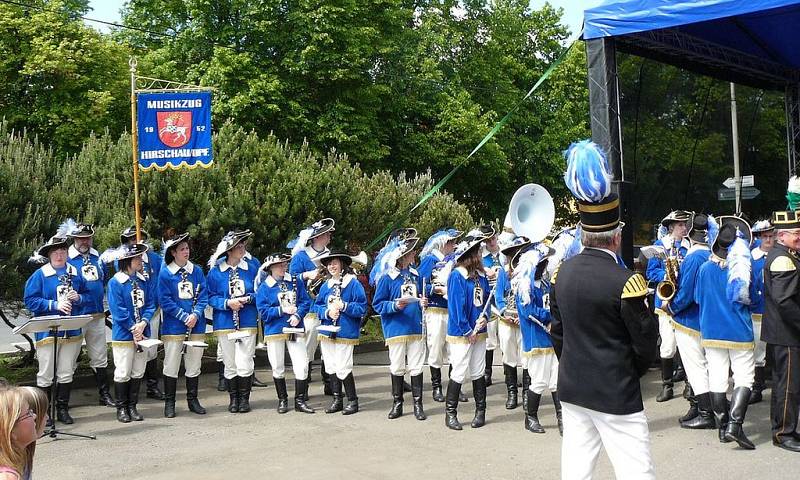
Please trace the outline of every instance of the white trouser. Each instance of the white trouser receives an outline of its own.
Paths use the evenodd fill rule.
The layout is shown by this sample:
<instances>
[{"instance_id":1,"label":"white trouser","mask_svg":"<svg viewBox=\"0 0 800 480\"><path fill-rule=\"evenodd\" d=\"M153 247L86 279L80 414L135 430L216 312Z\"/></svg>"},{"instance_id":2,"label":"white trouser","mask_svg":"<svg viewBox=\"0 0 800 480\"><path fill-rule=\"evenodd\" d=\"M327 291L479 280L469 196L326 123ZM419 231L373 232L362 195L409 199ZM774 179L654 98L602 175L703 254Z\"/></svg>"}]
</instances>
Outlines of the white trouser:
<instances>
[{"instance_id":1,"label":"white trouser","mask_svg":"<svg viewBox=\"0 0 800 480\"><path fill-rule=\"evenodd\" d=\"M754 357L753 350L746 350L706 347L706 357L708 362L709 382L710 391L716 393L727 392L729 381L729 371L733 371L734 388L744 387L752 388L754 380Z\"/></svg>"},{"instance_id":2,"label":"white trouser","mask_svg":"<svg viewBox=\"0 0 800 480\"><path fill-rule=\"evenodd\" d=\"M762 323L761 320L755 321L754 319L753 323L754 339L754 361L756 367L764 367L766 364L766 343L760 339L761 335L761 327Z\"/></svg>"},{"instance_id":3,"label":"white trouser","mask_svg":"<svg viewBox=\"0 0 800 480\"><path fill-rule=\"evenodd\" d=\"M89 364L92 369L103 368L107 368L108 364L107 341L104 314L91 314L94 318L83 327L82 330L89 360Z\"/></svg>"},{"instance_id":4,"label":"white trouser","mask_svg":"<svg viewBox=\"0 0 800 480\"><path fill-rule=\"evenodd\" d=\"M658 312L659 332L661 338L660 353L660 358L665 359L673 358L675 355L677 347L676 343L674 327L672 325L672 317L660 311Z\"/></svg>"},{"instance_id":5,"label":"white trouser","mask_svg":"<svg viewBox=\"0 0 800 480\"><path fill-rule=\"evenodd\" d=\"M701 344L701 338L699 334L695 336L685 332L679 329L675 329L675 336L677 345L680 352L687 378L693 390L695 395L698 395L709 392L709 379L708 366L704 349Z\"/></svg>"},{"instance_id":6,"label":"white trouser","mask_svg":"<svg viewBox=\"0 0 800 480\"><path fill-rule=\"evenodd\" d=\"M528 371L530 378L530 384L529 389L535 393L541 395L547 388L551 393L557 391L558 361L555 353L544 353L546 354L534 355L525 358L527 361L525 367Z\"/></svg>"},{"instance_id":7,"label":"white trouser","mask_svg":"<svg viewBox=\"0 0 800 480\"><path fill-rule=\"evenodd\" d=\"M404 376L407 372L412 376L416 376L422 373L425 355L425 340L421 339L417 339L393 343L389 343L388 348L390 364L389 368L392 375L399 376Z\"/></svg>"},{"instance_id":8,"label":"white trouser","mask_svg":"<svg viewBox=\"0 0 800 480\"><path fill-rule=\"evenodd\" d=\"M485 365L486 339L480 339L473 344L467 343L448 343L450 355L451 367L449 378L457 383L464 384L468 376L471 381L479 379L484 375Z\"/></svg>"},{"instance_id":9,"label":"white trouser","mask_svg":"<svg viewBox=\"0 0 800 480\"><path fill-rule=\"evenodd\" d=\"M426 308L424 315L424 320L426 324L428 357L427 362L431 368L440 368L447 363L448 352L446 342L448 315L446 310L438 307Z\"/></svg>"},{"instance_id":10,"label":"white trouser","mask_svg":"<svg viewBox=\"0 0 800 480\"><path fill-rule=\"evenodd\" d=\"M502 353L503 364L513 367L517 367L522 366L521 349L521 335L520 328L511 326L504 322L498 320L498 337L499 347Z\"/></svg>"},{"instance_id":11,"label":"white trouser","mask_svg":"<svg viewBox=\"0 0 800 480\"><path fill-rule=\"evenodd\" d=\"M317 331L318 326L321 324L319 317L315 314L310 313L305 316L303 321L305 332L305 336L299 339L299 341L304 342L306 349L306 355L308 359L308 362L313 362L319 341Z\"/></svg>"},{"instance_id":12,"label":"white trouser","mask_svg":"<svg viewBox=\"0 0 800 480\"><path fill-rule=\"evenodd\" d=\"M221 353L224 364L224 378L231 379L237 376L242 377L248 377L252 375L254 371L254 356L256 340L256 333L254 332L247 337L243 338L238 341L228 339L227 334L222 334L217 336L218 344L218 356Z\"/></svg>"},{"instance_id":13,"label":"white trouser","mask_svg":"<svg viewBox=\"0 0 800 480\"><path fill-rule=\"evenodd\" d=\"M174 378L178 377L179 370L182 356L185 369L185 376L189 378L200 376L202 355L205 348L195 347L186 347L186 353L182 355L183 344L183 340L167 340L163 342L164 348L164 360L163 375ZM191 341L203 341L206 336L202 334L191 334Z\"/></svg>"},{"instance_id":14,"label":"white trouser","mask_svg":"<svg viewBox=\"0 0 800 480\"><path fill-rule=\"evenodd\" d=\"M487 324L487 333L486 348L488 351L492 351L496 349L499 345L498 336L498 324L500 323L494 315Z\"/></svg>"},{"instance_id":15,"label":"white trouser","mask_svg":"<svg viewBox=\"0 0 800 480\"><path fill-rule=\"evenodd\" d=\"M145 370L147 361L148 351L157 349L157 347L152 347L139 352L133 344L128 345L112 345L112 351L115 368L114 373L114 381L122 383L129 381L132 378L139 379L143 377Z\"/></svg>"},{"instance_id":16,"label":"white trouser","mask_svg":"<svg viewBox=\"0 0 800 480\"><path fill-rule=\"evenodd\" d=\"M150 322L150 338L155 339L159 339L159 330L161 321L162 313L160 308L158 308L155 313ZM146 349L147 357L148 362L157 358L158 352L158 348L156 347L154 348Z\"/></svg>"},{"instance_id":17,"label":"white trouser","mask_svg":"<svg viewBox=\"0 0 800 480\"><path fill-rule=\"evenodd\" d=\"M353 367L353 355L354 345L330 341L322 341L320 345L322 354L322 358L325 364L325 371L330 375L336 375L340 380L344 380L352 371Z\"/></svg>"},{"instance_id":18,"label":"white trouser","mask_svg":"<svg viewBox=\"0 0 800 480\"><path fill-rule=\"evenodd\" d=\"M281 379L285 377L285 351L288 350L292 365L292 369L296 380L305 380L308 376L308 361L305 340L299 336L295 341L290 341L278 337L274 338L268 338L266 342L268 359L272 369L272 378ZM323 349L323 358L324 356L324 347Z\"/></svg>"},{"instance_id":19,"label":"white trouser","mask_svg":"<svg viewBox=\"0 0 800 480\"><path fill-rule=\"evenodd\" d=\"M587 480L593 478L593 471L602 446L606 451L614 469L617 479L632 480L644 480L655 479L654 465L651 458L649 431L647 420L644 411L626 415L615 415L598 412L562 401L564 432L563 433L561 457L562 480Z\"/></svg>"},{"instance_id":20,"label":"white trouser","mask_svg":"<svg viewBox=\"0 0 800 480\"><path fill-rule=\"evenodd\" d=\"M56 375L59 383L70 383L73 379L73 375L77 365L77 358L80 352L81 344L81 337L73 337L66 341L60 338L58 342L58 349L57 368ZM36 346L36 356L38 363L37 386L42 387L49 387L53 382L53 368L54 356L53 351L54 345L51 343Z\"/></svg>"}]
</instances>

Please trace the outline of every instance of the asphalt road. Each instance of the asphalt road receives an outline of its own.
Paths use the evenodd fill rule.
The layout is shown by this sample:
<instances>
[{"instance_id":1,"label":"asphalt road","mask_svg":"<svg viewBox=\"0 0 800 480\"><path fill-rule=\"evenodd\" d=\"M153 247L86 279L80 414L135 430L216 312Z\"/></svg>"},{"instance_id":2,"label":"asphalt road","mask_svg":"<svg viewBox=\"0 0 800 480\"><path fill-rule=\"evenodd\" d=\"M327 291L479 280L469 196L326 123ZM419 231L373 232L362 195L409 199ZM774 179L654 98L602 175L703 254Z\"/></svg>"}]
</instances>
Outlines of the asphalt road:
<instances>
[{"instance_id":1,"label":"asphalt road","mask_svg":"<svg viewBox=\"0 0 800 480\"><path fill-rule=\"evenodd\" d=\"M444 404L431 401L429 392L424 393L428 421L418 422L411 413L411 400L406 393L405 416L391 421L386 418L391 402L386 352L357 355L355 373L362 411L353 416L327 415L321 411L330 401L321 395L321 381L312 382L310 404L319 411L312 416L298 413L277 414L274 387L254 389L252 400L254 411L248 414L227 413L227 394L215 391L216 377L208 374L201 379L201 401L210 413L202 417L186 410L183 382L179 382L177 418L164 419L162 403L146 399L139 407L146 421L123 424L116 422L114 409L96 406L96 393L91 389L74 391L72 414L77 422L63 430L97 435L97 441L65 437L40 440L35 459L34 478L83 479L245 479L265 475L275 478L334 479L387 479L410 478L441 479L554 479L560 476L561 441L556 426L553 407L549 397L543 399L539 417L548 432L538 435L523 430L523 409L506 410L501 366L494 367L495 384L490 387L486 427L454 432L444 427ZM691 431L678 428L677 418L684 413L688 404L679 397L663 404L653 401L661 383L654 369L643 380L655 464L659 478L727 479L796 478L800 469L800 456L771 446L768 419L768 401L752 406L745 422L745 430L757 445L756 451L746 451L718 442L715 431ZM595 478L613 478L612 467L603 453L597 467ZM460 406L459 418L468 425L475 405L471 402ZM259 375L262 381L271 377L264 370ZM289 396L293 397L293 382L289 382Z\"/></svg>"}]
</instances>

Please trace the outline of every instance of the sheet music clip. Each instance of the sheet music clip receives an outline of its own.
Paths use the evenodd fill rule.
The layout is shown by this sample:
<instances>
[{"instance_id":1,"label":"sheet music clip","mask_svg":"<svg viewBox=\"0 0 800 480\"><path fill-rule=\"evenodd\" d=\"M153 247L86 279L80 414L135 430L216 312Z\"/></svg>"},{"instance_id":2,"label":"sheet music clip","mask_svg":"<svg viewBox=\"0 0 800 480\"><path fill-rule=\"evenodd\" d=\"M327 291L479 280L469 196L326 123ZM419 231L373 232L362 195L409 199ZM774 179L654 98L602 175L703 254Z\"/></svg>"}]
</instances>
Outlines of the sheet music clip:
<instances>
[{"instance_id":1,"label":"sheet music clip","mask_svg":"<svg viewBox=\"0 0 800 480\"><path fill-rule=\"evenodd\" d=\"M227 338L230 340L238 340L246 338L250 336L250 333L242 331L235 331L227 334Z\"/></svg>"}]
</instances>

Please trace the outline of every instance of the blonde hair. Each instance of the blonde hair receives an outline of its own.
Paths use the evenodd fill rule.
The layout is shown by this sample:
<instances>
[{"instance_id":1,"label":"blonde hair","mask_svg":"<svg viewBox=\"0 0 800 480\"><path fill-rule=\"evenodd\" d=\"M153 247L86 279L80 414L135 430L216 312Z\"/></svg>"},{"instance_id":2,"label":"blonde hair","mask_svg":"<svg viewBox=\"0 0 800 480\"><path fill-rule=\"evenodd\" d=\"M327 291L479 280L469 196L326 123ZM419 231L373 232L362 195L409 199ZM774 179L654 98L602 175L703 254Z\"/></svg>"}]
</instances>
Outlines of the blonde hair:
<instances>
[{"instance_id":1,"label":"blonde hair","mask_svg":"<svg viewBox=\"0 0 800 480\"><path fill-rule=\"evenodd\" d=\"M0 466L14 468L21 476L25 470L29 461L27 448L14 445L12 441L12 430L21 416L27 413L25 396L20 388L9 387L0 389Z\"/></svg>"},{"instance_id":2,"label":"blonde hair","mask_svg":"<svg viewBox=\"0 0 800 480\"><path fill-rule=\"evenodd\" d=\"M42 430L45 422L48 417L49 401L47 395L44 390L36 387L27 386L19 387L23 397L27 403L29 408L35 413L36 417L35 427L37 434ZM36 447L36 441L26 447L26 451L27 457L23 478L30 478L32 470L34 456Z\"/></svg>"}]
</instances>

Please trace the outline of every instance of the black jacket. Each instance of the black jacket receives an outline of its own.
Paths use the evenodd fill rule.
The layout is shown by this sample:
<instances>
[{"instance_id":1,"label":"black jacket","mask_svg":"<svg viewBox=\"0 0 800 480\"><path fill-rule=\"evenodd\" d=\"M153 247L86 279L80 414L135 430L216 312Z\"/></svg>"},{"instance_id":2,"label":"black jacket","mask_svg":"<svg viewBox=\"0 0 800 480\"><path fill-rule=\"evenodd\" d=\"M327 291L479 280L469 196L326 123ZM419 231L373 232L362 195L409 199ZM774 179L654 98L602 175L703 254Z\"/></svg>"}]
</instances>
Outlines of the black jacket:
<instances>
[{"instance_id":1,"label":"black jacket","mask_svg":"<svg viewBox=\"0 0 800 480\"><path fill-rule=\"evenodd\" d=\"M764 266L765 300L765 312L762 321L761 339L770 344L789 346L800 346L800 259L786 247L777 243L768 253Z\"/></svg>"},{"instance_id":2,"label":"black jacket","mask_svg":"<svg viewBox=\"0 0 800 480\"><path fill-rule=\"evenodd\" d=\"M658 322L645 305L647 290L645 278L617 264L613 257L604 251L588 248L580 254L564 262L555 272L550 296L552 320L551 333L555 350L559 360L558 392L561 400L596 411L619 416L643 411L639 378L644 375L657 355Z\"/></svg>"}]
</instances>

